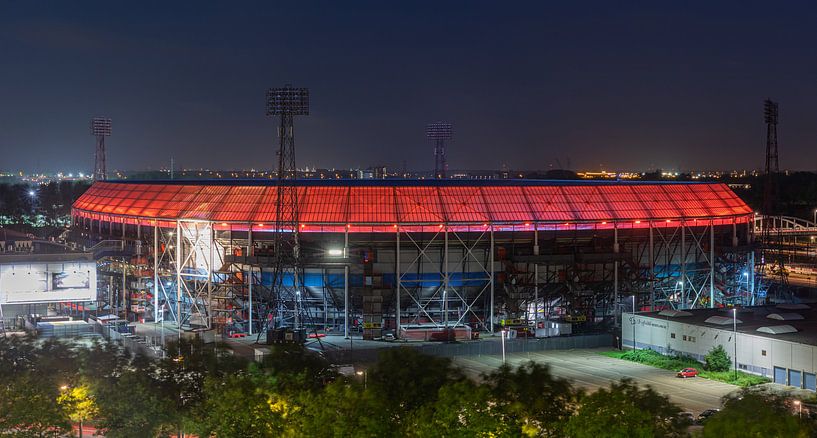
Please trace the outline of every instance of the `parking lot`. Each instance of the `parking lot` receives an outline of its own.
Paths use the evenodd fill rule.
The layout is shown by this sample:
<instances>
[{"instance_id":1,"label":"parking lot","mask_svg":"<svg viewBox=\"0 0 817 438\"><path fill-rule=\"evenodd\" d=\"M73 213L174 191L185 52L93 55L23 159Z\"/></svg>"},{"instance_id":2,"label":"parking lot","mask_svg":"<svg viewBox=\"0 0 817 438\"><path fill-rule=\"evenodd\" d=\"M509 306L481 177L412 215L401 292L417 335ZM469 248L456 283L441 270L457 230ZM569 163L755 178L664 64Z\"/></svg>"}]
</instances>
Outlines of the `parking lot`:
<instances>
[{"instance_id":1,"label":"parking lot","mask_svg":"<svg viewBox=\"0 0 817 438\"><path fill-rule=\"evenodd\" d=\"M600 355L606 349L587 349L537 352L507 355L508 364L517 365L528 360L550 365L552 373L556 376L571 380L575 386L591 391L608 386L612 382L627 377L642 385L648 385L657 391L667 396L684 410L692 412L696 415L707 408L720 408L721 398L731 392L740 389L733 385L697 378L680 379L676 377L674 372ZM502 362L501 356L491 355L458 357L453 361L464 369L466 373L475 378L500 366Z\"/></svg>"}]
</instances>

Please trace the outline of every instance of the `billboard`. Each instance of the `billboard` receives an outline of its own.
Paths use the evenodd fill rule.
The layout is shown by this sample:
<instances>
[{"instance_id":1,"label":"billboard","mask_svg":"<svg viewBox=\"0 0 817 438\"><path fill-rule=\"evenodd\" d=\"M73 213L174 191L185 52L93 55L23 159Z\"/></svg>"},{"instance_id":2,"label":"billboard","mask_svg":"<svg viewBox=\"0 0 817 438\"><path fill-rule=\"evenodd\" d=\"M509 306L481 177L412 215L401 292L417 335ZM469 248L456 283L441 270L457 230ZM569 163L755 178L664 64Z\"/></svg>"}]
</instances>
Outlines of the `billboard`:
<instances>
[{"instance_id":1,"label":"billboard","mask_svg":"<svg viewBox=\"0 0 817 438\"><path fill-rule=\"evenodd\" d=\"M96 263L92 261L78 261L76 262L41 263L32 262L0 264L0 304L19 304L76 301L96 301Z\"/></svg>"}]
</instances>

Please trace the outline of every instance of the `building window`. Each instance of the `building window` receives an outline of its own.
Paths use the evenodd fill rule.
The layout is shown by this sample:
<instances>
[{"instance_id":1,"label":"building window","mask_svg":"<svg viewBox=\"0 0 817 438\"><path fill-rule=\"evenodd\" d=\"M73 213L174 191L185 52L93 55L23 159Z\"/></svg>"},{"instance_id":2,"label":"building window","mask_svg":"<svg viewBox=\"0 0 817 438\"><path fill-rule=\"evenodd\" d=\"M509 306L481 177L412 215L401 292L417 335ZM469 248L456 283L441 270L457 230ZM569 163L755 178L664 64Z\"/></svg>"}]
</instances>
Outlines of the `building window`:
<instances>
[{"instance_id":1,"label":"building window","mask_svg":"<svg viewBox=\"0 0 817 438\"><path fill-rule=\"evenodd\" d=\"M691 336L687 339L691 342L695 342L696 338L695 337L691 337Z\"/></svg>"},{"instance_id":2,"label":"building window","mask_svg":"<svg viewBox=\"0 0 817 438\"><path fill-rule=\"evenodd\" d=\"M683 341L687 341L687 336L685 335L683 335Z\"/></svg>"},{"instance_id":3,"label":"building window","mask_svg":"<svg viewBox=\"0 0 817 438\"><path fill-rule=\"evenodd\" d=\"M676 338L676 334L675 333L671 333L671 338L674 339Z\"/></svg>"},{"instance_id":4,"label":"building window","mask_svg":"<svg viewBox=\"0 0 817 438\"><path fill-rule=\"evenodd\" d=\"M767 351L766 350L762 350L761 354L763 355L761 356L765 356L767 355Z\"/></svg>"}]
</instances>

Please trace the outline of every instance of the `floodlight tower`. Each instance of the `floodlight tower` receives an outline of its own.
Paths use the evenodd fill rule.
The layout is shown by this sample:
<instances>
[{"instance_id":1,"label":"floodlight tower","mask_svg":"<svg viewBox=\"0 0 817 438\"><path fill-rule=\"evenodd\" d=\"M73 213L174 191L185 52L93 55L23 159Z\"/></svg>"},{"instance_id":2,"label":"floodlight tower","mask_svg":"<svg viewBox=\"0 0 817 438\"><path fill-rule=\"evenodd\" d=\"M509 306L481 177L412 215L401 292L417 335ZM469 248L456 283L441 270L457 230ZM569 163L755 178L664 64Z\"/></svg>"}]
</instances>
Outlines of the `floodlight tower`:
<instances>
[{"instance_id":1,"label":"floodlight tower","mask_svg":"<svg viewBox=\"0 0 817 438\"><path fill-rule=\"evenodd\" d=\"M779 170L777 129L778 121L778 104L767 98L764 102L764 117L767 129L766 136L766 160L765 164L766 180L766 184L764 190L764 215L773 215L777 213L778 181Z\"/></svg>"},{"instance_id":2,"label":"floodlight tower","mask_svg":"<svg viewBox=\"0 0 817 438\"><path fill-rule=\"evenodd\" d=\"M106 161L105 138L106 137L111 135L111 119L102 117L95 117L91 120L90 127L90 131L96 138L95 160L94 175L94 179L98 181L106 179Z\"/></svg>"},{"instance_id":3,"label":"floodlight tower","mask_svg":"<svg viewBox=\"0 0 817 438\"><path fill-rule=\"evenodd\" d=\"M434 177L438 179L445 179L448 168L446 157L446 146L448 142L452 137L452 123L436 122L427 125L426 132L427 138L434 143L435 163L435 170Z\"/></svg>"},{"instance_id":4,"label":"floodlight tower","mask_svg":"<svg viewBox=\"0 0 817 438\"><path fill-rule=\"evenodd\" d=\"M767 98L764 102L764 119L766 126L766 139L765 178L763 198L763 213L767 218L762 222L761 237L763 243L759 271L762 283L766 283L768 289L768 282L762 281L767 275L767 265L772 257L777 263L779 290L784 293L787 283L787 279L784 269L784 257L782 253L782 235L771 236L771 229L773 222L772 218L779 214L779 169L777 129L778 121L778 104Z\"/></svg>"},{"instance_id":5,"label":"floodlight tower","mask_svg":"<svg viewBox=\"0 0 817 438\"><path fill-rule=\"evenodd\" d=\"M309 92L307 88L294 88L288 85L282 88L272 88L267 91L266 115L281 118L278 129L279 145L277 153L276 216L275 216L272 296L265 300L265 322L271 314L273 327L292 326L299 329L302 323L300 302L301 298L300 283L300 259L297 188L294 182L298 176L295 161L294 116L309 115ZM292 286L284 280L288 274L292 275ZM263 328L262 332L270 329L268 321Z\"/></svg>"}]
</instances>

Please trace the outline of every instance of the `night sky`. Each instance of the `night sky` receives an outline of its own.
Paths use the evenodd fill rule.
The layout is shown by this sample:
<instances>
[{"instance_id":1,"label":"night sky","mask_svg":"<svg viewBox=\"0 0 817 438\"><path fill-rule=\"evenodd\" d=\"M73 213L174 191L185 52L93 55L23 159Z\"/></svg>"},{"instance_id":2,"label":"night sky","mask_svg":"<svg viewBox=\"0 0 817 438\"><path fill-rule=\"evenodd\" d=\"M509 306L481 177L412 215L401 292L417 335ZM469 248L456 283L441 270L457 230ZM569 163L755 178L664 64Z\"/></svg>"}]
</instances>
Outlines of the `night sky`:
<instances>
[{"instance_id":1,"label":"night sky","mask_svg":"<svg viewBox=\"0 0 817 438\"><path fill-rule=\"evenodd\" d=\"M589 2L347 2L222 2L207 5L202 2L0 2L0 170L88 172L93 168L93 140L88 131L88 120L97 114L113 118L113 135L109 140L108 169L156 169L168 165L171 155L185 168L270 168L274 160L275 122L264 116L264 90L287 83L310 88L312 115L296 120L298 166L339 167L382 165L419 170L433 168L433 150L424 137L425 124L439 120L452 121L456 133L447 158L452 169L494 169L505 163L512 169L546 169L558 161L575 169L708 169L761 168L764 154L763 98L770 97L780 102L781 168L817 170L817 6L809 2L735 2L727 3L647 2L625 5L615 1Z\"/></svg>"}]
</instances>

